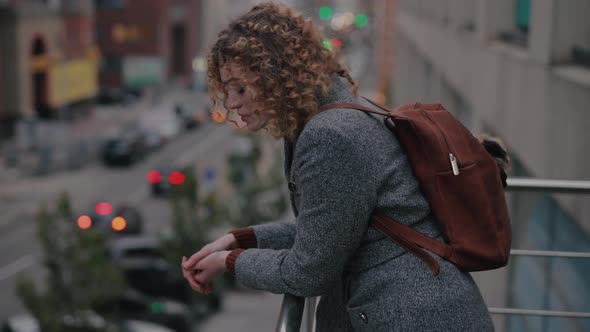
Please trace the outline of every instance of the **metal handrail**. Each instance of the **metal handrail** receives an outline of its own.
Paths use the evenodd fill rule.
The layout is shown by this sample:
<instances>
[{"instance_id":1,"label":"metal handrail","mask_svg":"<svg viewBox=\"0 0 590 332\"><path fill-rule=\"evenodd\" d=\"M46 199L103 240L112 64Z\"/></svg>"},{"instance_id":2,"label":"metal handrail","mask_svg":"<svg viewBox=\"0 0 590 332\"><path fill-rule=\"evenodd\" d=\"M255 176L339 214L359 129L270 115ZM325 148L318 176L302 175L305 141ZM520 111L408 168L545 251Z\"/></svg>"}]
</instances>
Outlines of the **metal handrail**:
<instances>
[{"instance_id":1,"label":"metal handrail","mask_svg":"<svg viewBox=\"0 0 590 332\"><path fill-rule=\"evenodd\" d=\"M512 191L536 191L558 193L588 194L590 194L590 181L572 180L563 180L541 179L527 178L517 177L507 178L507 190Z\"/></svg>"},{"instance_id":2,"label":"metal handrail","mask_svg":"<svg viewBox=\"0 0 590 332\"><path fill-rule=\"evenodd\" d=\"M285 294L282 302L278 320L275 329L276 332L299 332L302 320L304 306L306 299L301 297L295 296L291 294Z\"/></svg>"},{"instance_id":3,"label":"metal handrail","mask_svg":"<svg viewBox=\"0 0 590 332\"><path fill-rule=\"evenodd\" d=\"M579 312L563 311L541 310L524 309L504 308L488 308L488 311L493 314L523 315L532 316L557 317L582 318L590 318L590 312Z\"/></svg>"},{"instance_id":4,"label":"metal handrail","mask_svg":"<svg viewBox=\"0 0 590 332\"><path fill-rule=\"evenodd\" d=\"M303 320L304 306L308 306L305 312L307 323L304 328L306 332L312 332L315 327L315 312L316 298L306 298L304 302L303 299L289 294L285 294L275 331L278 332L299 332ZM517 177L512 177L507 179L506 191L519 192L523 191L578 194L590 194L590 181L566 180L541 179ZM581 318L590 318L590 313L584 312L553 311L549 310L536 310L512 308L488 308L489 312L494 314L524 315ZM566 258L590 258L590 253L586 252L571 252L512 249L510 255L519 256L555 257Z\"/></svg>"},{"instance_id":5,"label":"metal handrail","mask_svg":"<svg viewBox=\"0 0 590 332\"><path fill-rule=\"evenodd\" d=\"M519 249L511 249L511 256L528 256L549 257L572 258L590 258L590 252L574 252L552 251L526 250Z\"/></svg>"},{"instance_id":6,"label":"metal handrail","mask_svg":"<svg viewBox=\"0 0 590 332\"><path fill-rule=\"evenodd\" d=\"M590 194L590 181L570 180L562 180L540 179L512 177L507 179L507 190L517 192L527 191L528 192L566 193L569 194ZM521 315L532 316L555 317L584 318L590 318L590 312L555 311L553 310L537 310L514 308L488 308L489 312L493 314L510 315ZM511 256L525 256L559 258L581 258L586 259L590 258L590 252L576 252L548 251L517 249L511 249Z\"/></svg>"}]
</instances>

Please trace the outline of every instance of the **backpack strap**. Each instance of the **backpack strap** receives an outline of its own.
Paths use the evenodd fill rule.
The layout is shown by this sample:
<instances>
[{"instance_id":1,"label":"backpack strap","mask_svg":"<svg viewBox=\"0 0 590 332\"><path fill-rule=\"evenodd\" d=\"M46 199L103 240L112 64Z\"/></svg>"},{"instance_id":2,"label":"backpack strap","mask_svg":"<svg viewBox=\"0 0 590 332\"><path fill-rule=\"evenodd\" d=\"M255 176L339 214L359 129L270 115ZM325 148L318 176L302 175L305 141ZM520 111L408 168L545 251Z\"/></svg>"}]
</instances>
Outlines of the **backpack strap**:
<instances>
[{"instance_id":1,"label":"backpack strap","mask_svg":"<svg viewBox=\"0 0 590 332\"><path fill-rule=\"evenodd\" d=\"M359 104L349 103L338 103L334 104L331 104L326 106L321 109L321 111L326 111L332 109L341 108L354 109L379 115L387 117L392 117L392 115L391 114L379 112L372 109Z\"/></svg>"},{"instance_id":2,"label":"backpack strap","mask_svg":"<svg viewBox=\"0 0 590 332\"><path fill-rule=\"evenodd\" d=\"M374 102L367 98L363 97L363 98L377 106L382 109L389 113L384 113L376 111L372 109L359 104L351 103L343 103L331 104L326 106L321 109L321 111L324 111L337 108L342 108L353 109L365 112L376 114L384 117L384 122L386 126L391 128L395 127L395 123L393 120L394 116L393 113L394 111L389 109Z\"/></svg>"},{"instance_id":3,"label":"backpack strap","mask_svg":"<svg viewBox=\"0 0 590 332\"><path fill-rule=\"evenodd\" d=\"M452 253L451 247L432 238L423 234L416 230L410 227L379 213L373 213L371 221L371 225L382 233L391 240L398 244L424 261L430 268L436 277L440 271L440 266L432 256L421 248L428 249L441 257L448 260Z\"/></svg>"},{"instance_id":4,"label":"backpack strap","mask_svg":"<svg viewBox=\"0 0 590 332\"><path fill-rule=\"evenodd\" d=\"M378 230L391 240L424 261L430 268L436 277L440 271L440 266L436 260L428 253L424 249L430 250L442 258L447 259L451 256L452 252L451 247L423 234L416 230L384 215L376 213L373 213L371 220L371 226ZM353 109L384 116L386 125L396 127L393 121L394 113L408 109L417 108L421 108L437 110L442 108L440 104L422 104L418 103L405 105L398 109L391 109L365 97L362 97L366 100L377 107L387 112L387 113L380 112L359 104L351 103L340 103L327 105L320 110L323 111L339 108Z\"/></svg>"}]
</instances>

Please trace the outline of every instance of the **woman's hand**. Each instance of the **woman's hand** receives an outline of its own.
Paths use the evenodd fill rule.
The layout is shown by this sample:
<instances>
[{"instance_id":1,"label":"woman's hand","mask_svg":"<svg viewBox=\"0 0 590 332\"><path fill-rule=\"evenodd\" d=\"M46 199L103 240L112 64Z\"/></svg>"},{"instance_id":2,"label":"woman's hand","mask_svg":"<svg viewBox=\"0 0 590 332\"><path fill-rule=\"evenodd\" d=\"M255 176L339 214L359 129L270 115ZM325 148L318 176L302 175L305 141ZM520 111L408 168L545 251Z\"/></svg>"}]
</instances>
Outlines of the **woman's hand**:
<instances>
[{"instance_id":1,"label":"woman's hand","mask_svg":"<svg viewBox=\"0 0 590 332\"><path fill-rule=\"evenodd\" d=\"M195 277L201 272L196 266L204 259L214 253L227 250L233 249L237 247L237 242L233 234L229 233L208 244L188 259L184 256L181 264L183 275L190 285L193 290L206 294L210 293L212 289L212 285L208 283L201 283L197 281ZM225 272L225 261L223 261L223 268Z\"/></svg>"},{"instance_id":2,"label":"woman's hand","mask_svg":"<svg viewBox=\"0 0 590 332\"><path fill-rule=\"evenodd\" d=\"M230 251L217 251L200 260L196 265L190 265L185 256L183 257L182 266L183 274L193 289L194 290L204 294L209 294L212 290L212 281L215 279L227 270L225 262Z\"/></svg>"},{"instance_id":3,"label":"woman's hand","mask_svg":"<svg viewBox=\"0 0 590 332\"><path fill-rule=\"evenodd\" d=\"M200 250L189 258L186 263L183 263L183 267L193 267L197 265L201 260L215 252L235 249L237 246L237 242L233 234L229 233L210 243L205 246Z\"/></svg>"},{"instance_id":4,"label":"woman's hand","mask_svg":"<svg viewBox=\"0 0 590 332\"><path fill-rule=\"evenodd\" d=\"M181 264L181 268L182 270L183 276L189 283L192 289L201 293L206 294L206 295L210 293L212 289L212 285L210 284L201 284L197 282L194 278L197 272L193 270L185 268L184 265L185 264L187 260L186 256L183 256Z\"/></svg>"}]
</instances>

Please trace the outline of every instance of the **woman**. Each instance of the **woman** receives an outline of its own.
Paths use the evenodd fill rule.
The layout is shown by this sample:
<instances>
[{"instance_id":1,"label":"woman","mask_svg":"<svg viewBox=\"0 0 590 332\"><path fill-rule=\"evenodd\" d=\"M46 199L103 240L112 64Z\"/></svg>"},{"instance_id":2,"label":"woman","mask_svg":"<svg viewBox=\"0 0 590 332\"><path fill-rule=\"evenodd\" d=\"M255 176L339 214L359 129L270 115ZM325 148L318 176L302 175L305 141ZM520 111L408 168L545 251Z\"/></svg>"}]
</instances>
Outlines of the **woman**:
<instances>
[{"instance_id":1,"label":"woman","mask_svg":"<svg viewBox=\"0 0 590 332\"><path fill-rule=\"evenodd\" d=\"M452 263L436 258L441 266L441 273L435 277L427 265L369 226L370 214L376 209L397 220L441 241L440 232L431 215L429 206L419 189L407 159L394 135L384 126L383 120L367 113L348 109L320 110L329 104L354 102L371 106L356 97L356 85L347 72L323 46L319 33L313 24L284 6L268 3L257 6L233 22L221 33L209 57L208 79L213 99L220 99L228 110L237 112L250 131L266 129L276 137L285 140L285 170L296 220L292 223L271 223L236 230L207 245L182 263L183 274L195 291L208 293L214 279L227 270L245 287L277 293L288 293L302 297L321 296L316 315L317 331L490 331L494 328L479 291L469 274L461 272Z\"/></svg>"}]
</instances>

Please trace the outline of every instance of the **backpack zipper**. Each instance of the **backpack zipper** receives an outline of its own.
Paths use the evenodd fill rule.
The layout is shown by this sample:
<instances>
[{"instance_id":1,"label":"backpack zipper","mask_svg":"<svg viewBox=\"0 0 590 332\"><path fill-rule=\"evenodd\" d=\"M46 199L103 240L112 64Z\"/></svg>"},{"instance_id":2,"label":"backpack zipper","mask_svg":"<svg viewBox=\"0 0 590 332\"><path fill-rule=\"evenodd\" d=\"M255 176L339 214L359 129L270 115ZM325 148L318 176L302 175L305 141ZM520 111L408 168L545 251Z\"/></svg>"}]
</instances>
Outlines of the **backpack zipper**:
<instances>
[{"instance_id":1,"label":"backpack zipper","mask_svg":"<svg viewBox=\"0 0 590 332\"><path fill-rule=\"evenodd\" d=\"M448 142L444 134L441 134L442 137L449 150L449 157L451 166L453 173L456 176L460 174L459 170L458 163L457 159L453 153L451 146ZM438 128L439 132L443 132L442 131L436 122L432 120L428 113L426 111L422 110L422 112L425 116L434 126Z\"/></svg>"},{"instance_id":2,"label":"backpack zipper","mask_svg":"<svg viewBox=\"0 0 590 332\"><path fill-rule=\"evenodd\" d=\"M450 160L453 172L453 173L455 176L459 175L459 171L456 157L451 153L449 153Z\"/></svg>"}]
</instances>

